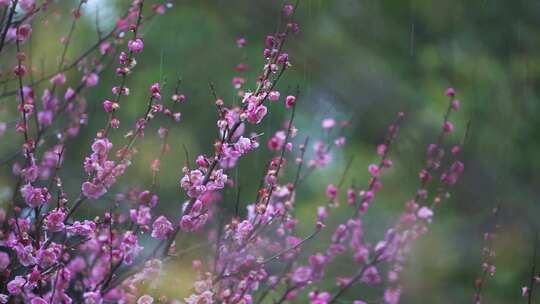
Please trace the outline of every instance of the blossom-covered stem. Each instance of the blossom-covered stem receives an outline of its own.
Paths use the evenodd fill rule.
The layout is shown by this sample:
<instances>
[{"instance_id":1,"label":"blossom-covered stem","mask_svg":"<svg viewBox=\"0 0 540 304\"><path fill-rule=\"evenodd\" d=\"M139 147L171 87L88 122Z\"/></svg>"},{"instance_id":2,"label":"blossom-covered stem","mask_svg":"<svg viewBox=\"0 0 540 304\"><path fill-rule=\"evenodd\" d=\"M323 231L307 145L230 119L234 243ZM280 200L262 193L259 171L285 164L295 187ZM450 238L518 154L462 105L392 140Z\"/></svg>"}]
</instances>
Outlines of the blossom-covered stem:
<instances>
[{"instance_id":1,"label":"blossom-covered stem","mask_svg":"<svg viewBox=\"0 0 540 304\"><path fill-rule=\"evenodd\" d=\"M16 9L18 2L18 0L12 0L11 3L11 7L9 13L8 18L2 33L1 32L0 41L0 55L3 49L7 33L12 22Z\"/></svg>"},{"instance_id":2,"label":"blossom-covered stem","mask_svg":"<svg viewBox=\"0 0 540 304\"><path fill-rule=\"evenodd\" d=\"M458 155L465 147L469 134L470 130L471 122L469 121L466 126L465 132L462 139L460 146L455 146L451 149L458 149L459 153L452 153L454 163L459 161ZM436 193L433 197L432 201L429 207L433 210L440 203L440 199L444 194L445 192L449 191L449 185L445 184L438 188ZM499 215L500 210L500 206L493 209L493 215L495 223L493 229L494 230L498 230L498 225L496 221ZM445 170L451 170L452 166L451 165Z\"/></svg>"},{"instance_id":3,"label":"blossom-covered stem","mask_svg":"<svg viewBox=\"0 0 540 304\"><path fill-rule=\"evenodd\" d=\"M139 133L142 129L142 125L138 125L132 135L131 139L122 152L119 157L118 157L120 161L123 161L135 143L138 137ZM64 222L66 223L73 214L86 199L86 198L81 191L78 198L75 202L73 206L69 211L66 217ZM144 115L144 122L147 123L150 119L150 113L152 109L152 104L154 100L153 95L149 99L145 114ZM112 175L113 170L111 169L104 174L101 179L106 179L111 173Z\"/></svg>"},{"instance_id":4,"label":"blossom-covered stem","mask_svg":"<svg viewBox=\"0 0 540 304\"><path fill-rule=\"evenodd\" d=\"M449 121L449 118L453 108L453 102L452 100L454 95L452 93L447 109L444 115L443 122L443 128L439 132L435 146L434 146L438 153L439 150L444 138L445 133L446 135L445 127ZM435 170L434 166L426 165L423 170L423 175L430 178L421 178L420 186L419 189L424 189L431 181L431 173ZM417 202L421 199L421 192L418 190L414 198L414 201ZM436 156L437 158L441 158L441 156Z\"/></svg>"},{"instance_id":5,"label":"blossom-covered stem","mask_svg":"<svg viewBox=\"0 0 540 304\"><path fill-rule=\"evenodd\" d=\"M280 44L278 48L278 52L276 54L273 59L273 63L277 62L278 56L281 52L285 44L285 42L290 33L290 28L286 26L285 34L283 38L281 39ZM295 5L294 3L293 9L290 16L290 19L293 20L298 8L300 1L301 0L296 0ZM280 79L284 72L285 68L283 68L278 75L275 82L274 83L271 87L269 91L270 91L274 88L278 81ZM264 79L268 78L270 73L270 69L267 69ZM281 15L280 16L280 20L278 25L278 29L281 26L283 19ZM260 92L260 89L262 89L263 84L262 80L261 83L256 92ZM261 101L261 105L262 103L266 98Z\"/></svg>"},{"instance_id":6,"label":"blossom-covered stem","mask_svg":"<svg viewBox=\"0 0 540 304\"><path fill-rule=\"evenodd\" d=\"M284 159L286 147L286 143L288 143L290 136L295 116L295 113L296 105L293 105L290 118L288 122L287 130L285 139L285 143L281 149L279 160L275 174L276 178L278 177L281 169L282 168ZM269 192L266 199L265 206L268 206L274 190L275 190L275 185L269 185ZM256 223L257 218L259 214L257 214L252 222L257 224L253 230L255 232L260 225L260 222Z\"/></svg>"},{"instance_id":7,"label":"blossom-covered stem","mask_svg":"<svg viewBox=\"0 0 540 304\"><path fill-rule=\"evenodd\" d=\"M19 93L21 98L20 103L22 115L23 123L23 132L24 136L25 144L28 144L29 137L28 133L27 118L25 106L25 100L23 88L22 72L21 72L23 68L22 65L22 60L19 56L18 59L18 69L20 70L18 74ZM16 44L17 52L20 52L20 45L18 40L17 39ZM27 157L29 152L27 149L26 151Z\"/></svg>"},{"instance_id":8,"label":"blossom-covered stem","mask_svg":"<svg viewBox=\"0 0 540 304\"><path fill-rule=\"evenodd\" d=\"M406 115L402 112L399 112L395 121L390 126L387 133L383 143L378 146L378 150L382 149L383 151L380 156L377 168L385 168L390 151L397 136L401 125ZM367 192L370 193L374 190L374 187L378 184L380 180L380 176L376 173L371 179L368 184L368 188ZM355 210L355 217L359 216L360 209L361 209L359 205ZM356 201L355 204L356 207Z\"/></svg>"},{"instance_id":9,"label":"blossom-covered stem","mask_svg":"<svg viewBox=\"0 0 540 304\"><path fill-rule=\"evenodd\" d=\"M141 24L142 16L142 12L144 0L140 0L138 8L138 13L136 23L133 29L133 38L134 40L138 39L138 31ZM127 73L123 73L121 76L121 83L118 91L116 95L115 102L113 103L118 104L120 101L121 97L124 93L123 92L126 88L127 77ZM104 137L106 137L112 127L112 122L115 116L116 111L113 107L113 110L109 114L109 119L106 128L104 132ZM131 65L134 58L134 51L130 48L126 62L127 65Z\"/></svg>"},{"instance_id":10,"label":"blossom-covered stem","mask_svg":"<svg viewBox=\"0 0 540 304\"><path fill-rule=\"evenodd\" d=\"M30 142L29 139L26 110L25 105L25 96L23 88L22 71L22 61L21 56L17 56L18 63L17 68L18 66L19 73L17 73L18 78L20 101L20 110L22 113L23 128L24 142L23 147L27 165L31 162L31 151L35 144ZM22 176L19 176L13 190L12 201L15 205L15 200L19 192L18 190L22 183ZM20 45L18 40L16 38L16 45L17 53L20 53ZM21 231L18 225L18 221L15 221L20 237Z\"/></svg>"},{"instance_id":11,"label":"blossom-covered stem","mask_svg":"<svg viewBox=\"0 0 540 304\"><path fill-rule=\"evenodd\" d=\"M480 304L482 300L482 291L484 287L488 275L493 275L495 271L495 267L491 263L492 257L495 255L493 247L493 241L496 236L496 231L498 228L498 223L499 207L495 207L492 212L493 222L493 227L484 233L483 240L483 245L481 250L481 254L483 258L482 265L482 272L480 277L476 278L474 286L475 285L474 304Z\"/></svg>"}]
</instances>

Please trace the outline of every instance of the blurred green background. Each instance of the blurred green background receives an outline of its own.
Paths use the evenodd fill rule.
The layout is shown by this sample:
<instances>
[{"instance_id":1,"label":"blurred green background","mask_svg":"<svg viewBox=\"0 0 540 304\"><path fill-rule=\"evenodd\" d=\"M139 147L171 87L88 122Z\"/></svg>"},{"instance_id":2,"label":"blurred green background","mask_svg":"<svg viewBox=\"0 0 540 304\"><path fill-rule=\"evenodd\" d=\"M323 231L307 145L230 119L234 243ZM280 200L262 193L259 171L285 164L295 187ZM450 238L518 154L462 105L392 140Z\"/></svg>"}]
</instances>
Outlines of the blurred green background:
<instances>
[{"instance_id":1,"label":"blurred green background","mask_svg":"<svg viewBox=\"0 0 540 304\"><path fill-rule=\"evenodd\" d=\"M311 229L317 206L325 204L324 190L328 182L337 182L349 158L356 156L346 180L355 179L361 186L367 183L367 165L376 160L375 146L383 140L387 126L400 110L408 114L392 156L396 166L383 177L384 186L366 219L367 235L374 241L380 239L386 228L395 221L405 202L414 196L426 145L435 141L447 103L444 91L449 85L455 87L463 108L451 118L457 129L450 142L460 142L468 120L472 124L464 153L465 173L448 200L437 211L428 235L418 242L401 280L403 291L402 303L472 303L474 277L480 273L482 235L490 223L491 209L499 204L501 228L496 243L496 275L485 284L484 303L522 303L520 286L527 285L539 212L537 201L540 172L540 115L538 91L540 72L540 2L495 0L449 0L445 1L409 0L391 1L369 0L301 0L296 16L302 31L285 46L292 58L293 68L286 73L280 85L282 91L299 86L302 94L297 111L298 139L323 137L319 122L324 118L351 119L345 150L334 150L334 161L330 167L313 175L302 187L298 196L298 213L302 222L299 234L304 235ZM251 88L262 63L263 38L277 26L281 1L189 1L175 1L175 7L164 16L152 19L144 28L145 50L137 59L138 65L128 81L132 94L124 100L120 113L124 131L144 109L149 85L160 80L165 82L164 95L168 98L177 78L183 78L181 89L189 101L181 107L182 122L171 130L172 153L164 158L159 187L161 199L158 209L174 218L178 217L183 194L177 186L184 160L183 144L193 158L200 153L209 153L216 135L212 96L208 84L213 82L219 95L229 104L237 99L231 81L236 63L244 62L249 65L246 88ZM82 161L97 130L105 125L101 103L117 80L111 69L103 75L98 89L84 92L89 105L90 120L78 139L68 142L66 164L61 174L71 197L75 198L84 175ZM58 17L58 13L76 7L76 1L53 1L47 14L48 24L37 18L32 37L32 58L48 72L56 68L60 37L67 34L70 19ZM126 7L127 1L88 0L67 58L73 59L96 41L95 14L99 11L101 27L109 28ZM134 164L109 195L139 185L143 188L151 183L150 161L157 155L160 143L154 133L161 122L155 122L141 143ZM242 188L242 205L252 202L255 188L269 155L264 148L243 160L235 173ZM186 296L191 283L189 261L207 251L191 252L180 260L164 288L171 295ZM263 144L287 119L282 105L270 107L271 114L256 130L264 133ZM14 98L2 100L0 118L8 123L14 119ZM9 199L13 181L5 165L2 169L2 201ZM106 201L87 201L79 213L96 214L108 207ZM351 212L344 204L332 213L328 231ZM18 139L6 133L0 146L1 155L9 155ZM343 259L332 267L330 274L351 274L351 261ZM349 293L348 297L377 301L378 297L359 288ZM1 55L0 68L8 71L14 63L12 50ZM311 250L322 249L329 237L326 232L310 243ZM240 36L249 40L245 49L236 48L236 40ZM198 242L196 236L178 245L180 250ZM322 289L332 290L335 282L330 278L322 283ZM116 144L123 143L122 132L114 132ZM225 193L224 209L231 200L235 193ZM70 73L70 85L75 85L78 73Z\"/></svg>"}]
</instances>

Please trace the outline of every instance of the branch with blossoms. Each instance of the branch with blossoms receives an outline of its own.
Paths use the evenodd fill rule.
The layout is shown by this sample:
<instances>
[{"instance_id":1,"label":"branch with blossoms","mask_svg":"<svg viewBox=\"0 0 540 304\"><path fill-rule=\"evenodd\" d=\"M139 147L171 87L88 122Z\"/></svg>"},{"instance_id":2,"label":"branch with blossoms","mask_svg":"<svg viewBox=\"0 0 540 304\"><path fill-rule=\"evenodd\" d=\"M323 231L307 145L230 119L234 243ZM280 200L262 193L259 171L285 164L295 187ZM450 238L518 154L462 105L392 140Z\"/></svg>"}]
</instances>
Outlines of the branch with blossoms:
<instances>
[{"instance_id":1,"label":"branch with blossoms","mask_svg":"<svg viewBox=\"0 0 540 304\"><path fill-rule=\"evenodd\" d=\"M395 222L382 234L380 241L367 239L364 222L383 187L385 174L393 168L392 154L406 115L400 112L389 125L386 135L374 149L379 160L367 166L368 180L362 189L354 182L345 190L353 158L345 167L340 178L328 184L325 193L320 193L316 215L308 225L313 229L304 235L298 230L297 200L304 182L315 172L322 171L332 162L334 150L345 146L348 122L327 118L321 122L322 138L302 134L295 124L295 117L302 108L303 99L298 88L293 93L280 87L284 75L294 67L286 46L301 30L295 19L298 3L283 5L277 30L265 37L261 68L252 87L244 77L247 65L239 63L232 81L236 97L226 100L210 85L214 106L208 111L217 113L213 150L190 159L185 147L186 158L178 184L183 203L169 214L157 212L160 203L159 174L168 153L183 153L170 146L169 137L183 117L179 109L189 99L182 93L180 80L170 93L164 83L148 84L146 101L134 121L120 120L123 106L131 98L130 76L136 73L145 48L143 29L151 18L160 17L174 6L168 1L134 0L109 32L103 35L98 27L98 40L86 50L70 59L69 45L79 38L75 32L86 1L82 0L73 8L56 67L35 80L28 44L32 37L32 24L48 16L50 7L59 4L29 0L0 0L0 53L12 66L12 72L0 79L8 89L1 96L17 119L10 130L19 137L10 144L15 152L2 158L2 163L12 167L13 190L10 205L0 218L0 303L154 303L223 303L232 304L293 302L319 304L339 303L348 300L355 304L367 303L365 299L351 299L351 289L362 286L381 292L382 302L389 304L398 304L402 291L400 277L415 242L428 232L438 206L450 196L449 192L464 171L459 145L447 147L448 134L455 132L451 117L461 108L454 89L447 89L448 107L443 117L440 133L427 147L425 163L418 173L419 185ZM110 85L112 96L101 96L102 116L106 117L106 124L97 129L81 168L85 176L74 193L64 186L62 170L67 166L68 140L78 137L82 128L89 128L86 95L94 91L103 73L113 74L118 78ZM198 248L207 248L207 255L191 261L196 278L191 292L180 299L170 299L159 291L158 283L165 273L166 264L182 259L185 253ZM271 155L253 192L255 199L241 198L239 181L231 178L241 161L265 146ZM152 174L151 183L140 182L125 193L116 190L134 163L140 160L138 146L147 140L155 125L160 144L148 165ZM276 109L287 113L288 119L272 134L261 133L261 123L276 113ZM331 278L327 269L342 259L354 261L349 272ZM79 211L89 202L101 202L106 208L91 219ZM349 215L332 228L329 219L344 208ZM195 245L184 242L191 235L203 236L204 242ZM323 248L311 253L310 244L316 239ZM234 203L226 195L227 190L237 190ZM335 290L323 290L329 280L336 284ZM329 239L320 236L325 229L334 231ZM240 37L236 44L242 49L248 41ZM484 273L490 273L492 264L487 261ZM234 214L226 212L226 206L234 206ZM3 122L0 127L7 130L9 125ZM115 134L124 136L115 141ZM245 213L238 209L245 204Z\"/></svg>"}]
</instances>

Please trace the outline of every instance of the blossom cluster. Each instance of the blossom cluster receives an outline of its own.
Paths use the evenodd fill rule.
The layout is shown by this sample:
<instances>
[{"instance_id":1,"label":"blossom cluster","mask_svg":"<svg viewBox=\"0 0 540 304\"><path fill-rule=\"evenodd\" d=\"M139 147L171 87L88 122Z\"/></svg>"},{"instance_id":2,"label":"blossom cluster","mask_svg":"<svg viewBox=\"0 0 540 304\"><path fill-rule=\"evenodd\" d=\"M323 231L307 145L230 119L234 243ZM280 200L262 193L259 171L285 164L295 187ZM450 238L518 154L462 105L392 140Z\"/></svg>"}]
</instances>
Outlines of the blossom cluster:
<instances>
[{"instance_id":1,"label":"blossom cluster","mask_svg":"<svg viewBox=\"0 0 540 304\"><path fill-rule=\"evenodd\" d=\"M148 97L134 122L123 122L118 114L125 102L134 102L128 82L130 76L137 72L137 60L145 50L145 35L152 35L151 31L141 31L149 19L165 14L175 6L169 1L133 0L109 33L100 33L99 40L72 62L66 55L87 0L80 0L70 16L71 27L63 41L57 70L35 81L27 44L32 37L32 28L57 2L26 0L0 0L0 7L5 13L0 24L0 54L14 63L8 75L0 75L14 90L5 92L0 98L13 99L17 119L13 127L0 123L1 134L12 130L17 137L16 150L4 163L12 167L13 196L8 207L0 210L0 287L0 303L135 303L238 304L262 303L272 298L274 303L293 302L319 304L341 303L344 298L355 304L365 304L369 301L350 290L362 285L380 291L384 304L398 304L403 290L400 277L415 241L428 232L436 211L465 170L461 157L462 144L448 146L449 135L456 131L451 119L460 108L454 88L445 92L450 101L435 142L427 145L424 166L418 170L418 188L404 204L402 212L378 240L367 239L364 222L384 185L385 174L394 168L391 154L406 115L400 111L379 144L372 149L378 160L366 166L366 185L345 184L350 162L338 182L328 184L316 206L317 212L307 236L299 232L300 219L296 214L298 189L314 172L324 170L334 159L333 152L346 146L349 121L328 117L320 123L321 136L308 137L295 126L295 116L302 103L300 92L280 89L279 84L285 72L294 67L292 57L286 50L286 42L301 33L295 18L297 6L287 2L281 7L278 29L264 38L260 70L251 85L246 72L249 68L245 63L237 64L231 83L236 96L230 102L219 96L211 85L217 119L214 126L217 136L209 153L197 155L190 163L188 151L177 182L181 204L168 214L160 213L159 177L164 155L170 153L169 135L182 120L179 108L189 99L181 91L181 81L169 93L163 84L157 82L144 89ZM107 124L96 131L80 169L84 177L75 193L65 187L61 170L66 164L66 143L79 135L82 128L89 129L86 95L98 85L103 73L112 69L116 79L110 86L111 94L99 100ZM176 299L160 291L159 283L170 260L179 259L186 246L181 241L188 235L201 235L209 254L191 261L195 279L191 293ZM117 188L136 159L137 147L155 123L161 145L148 167L153 175L151 184L141 183L125 192ZM233 173L245 156L265 148L270 155L256 189L256 197L245 201ZM260 133L261 123L277 109L289 118L271 134ZM340 259L352 259L351 272L332 277L327 269ZM80 207L94 201L106 207L97 217L89 218L81 214ZM492 251L487 245L482 274L493 274L495 270L490 258ZM333 227L329 218L339 209L348 209L348 216ZM314 238L322 245L314 253L307 249ZM225 204L237 206L235 215L223 211ZM247 38L239 37L235 44L241 49L248 44ZM236 202L224 195L226 191L237 191ZM335 290L323 290L325 281L335 283ZM328 240L321 236L322 229L333 230ZM110 135L123 132L123 142ZM475 300L480 302L480 290L476 291ZM475 284L480 289L482 279ZM245 205L245 212L237 209Z\"/></svg>"}]
</instances>

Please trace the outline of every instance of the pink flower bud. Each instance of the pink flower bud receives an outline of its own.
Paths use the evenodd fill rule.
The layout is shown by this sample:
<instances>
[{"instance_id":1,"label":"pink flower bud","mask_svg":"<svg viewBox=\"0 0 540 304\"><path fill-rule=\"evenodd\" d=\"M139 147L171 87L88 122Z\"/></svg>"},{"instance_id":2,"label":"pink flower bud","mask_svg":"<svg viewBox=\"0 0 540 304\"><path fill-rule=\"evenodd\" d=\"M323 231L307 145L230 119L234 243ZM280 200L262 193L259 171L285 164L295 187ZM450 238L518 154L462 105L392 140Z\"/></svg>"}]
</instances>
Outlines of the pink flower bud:
<instances>
[{"instance_id":1,"label":"pink flower bud","mask_svg":"<svg viewBox=\"0 0 540 304\"><path fill-rule=\"evenodd\" d=\"M461 147L459 146L455 146L451 148L451 153L455 155L458 155L461 151Z\"/></svg>"},{"instance_id":2,"label":"pink flower bud","mask_svg":"<svg viewBox=\"0 0 540 304\"><path fill-rule=\"evenodd\" d=\"M459 111L460 105L460 101L456 99L451 102L451 107L452 109L457 111L458 109Z\"/></svg>"},{"instance_id":3,"label":"pink flower bud","mask_svg":"<svg viewBox=\"0 0 540 304\"><path fill-rule=\"evenodd\" d=\"M335 127L336 123L335 119L331 118L327 118L322 121L321 125L323 129L330 129Z\"/></svg>"},{"instance_id":4,"label":"pink flower bud","mask_svg":"<svg viewBox=\"0 0 540 304\"><path fill-rule=\"evenodd\" d=\"M50 79L50 83L54 85L61 85L65 83L66 82L66 78L65 74L61 73L58 74L54 76Z\"/></svg>"},{"instance_id":5,"label":"pink flower bud","mask_svg":"<svg viewBox=\"0 0 540 304\"><path fill-rule=\"evenodd\" d=\"M271 91L270 93L269 91L268 99L271 101L278 101L280 97L280 92L278 91Z\"/></svg>"},{"instance_id":6,"label":"pink flower bud","mask_svg":"<svg viewBox=\"0 0 540 304\"><path fill-rule=\"evenodd\" d=\"M326 192L327 197L330 199L335 199L337 195L337 189L333 184L329 184L327 187Z\"/></svg>"},{"instance_id":7,"label":"pink flower bud","mask_svg":"<svg viewBox=\"0 0 540 304\"><path fill-rule=\"evenodd\" d=\"M97 85L99 81L99 76L95 73L91 73L89 74L84 76L83 79L84 82L86 87L93 87Z\"/></svg>"},{"instance_id":8,"label":"pink flower bud","mask_svg":"<svg viewBox=\"0 0 540 304\"><path fill-rule=\"evenodd\" d=\"M270 48L273 47L275 40L275 38L273 36L269 35L265 38L265 42L266 46Z\"/></svg>"},{"instance_id":9,"label":"pink flower bud","mask_svg":"<svg viewBox=\"0 0 540 304\"><path fill-rule=\"evenodd\" d=\"M247 42L247 39L243 37L239 37L241 38L238 38L236 42L238 47L238 48L242 48L246 46Z\"/></svg>"},{"instance_id":10,"label":"pink flower bud","mask_svg":"<svg viewBox=\"0 0 540 304\"><path fill-rule=\"evenodd\" d=\"M377 154L381 156L382 156L386 153L387 149L387 145L383 144L381 144L377 146Z\"/></svg>"},{"instance_id":11,"label":"pink flower bud","mask_svg":"<svg viewBox=\"0 0 540 304\"><path fill-rule=\"evenodd\" d=\"M105 100L103 103L103 105L105 112L110 113L112 112L119 107L118 104L115 103L109 100Z\"/></svg>"},{"instance_id":12,"label":"pink flower bud","mask_svg":"<svg viewBox=\"0 0 540 304\"><path fill-rule=\"evenodd\" d=\"M293 107L296 101L296 97L292 95L288 95L290 96L287 96L285 102L286 108L290 108Z\"/></svg>"},{"instance_id":13,"label":"pink flower bud","mask_svg":"<svg viewBox=\"0 0 540 304\"><path fill-rule=\"evenodd\" d=\"M128 41L128 49L133 52L138 53L142 52L144 48L144 43L142 39L138 38L137 39Z\"/></svg>"},{"instance_id":14,"label":"pink flower bud","mask_svg":"<svg viewBox=\"0 0 540 304\"><path fill-rule=\"evenodd\" d=\"M379 174L379 170L380 172L379 168L376 164L372 164L368 166L368 170L373 177L377 177Z\"/></svg>"},{"instance_id":15,"label":"pink flower bud","mask_svg":"<svg viewBox=\"0 0 540 304\"><path fill-rule=\"evenodd\" d=\"M454 131L454 127L452 123L449 121L447 121L443 124L443 128L444 132L448 133L452 133Z\"/></svg>"},{"instance_id":16,"label":"pink flower bud","mask_svg":"<svg viewBox=\"0 0 540 304\"><path fill-rule=\"evenodd\" d=\"M64 94L64 98L66 101L70 101L73 100L75 97L75 92L70 86L66 91L65 96Z\"/></svg>"},{"instance_id":17,"label":"pink flower bud","mask_svg":"<svg viewBox=\"0 0 540 304\"><path fill-rule=\"evenodd\" d=\"M282 9L283 16L288 17L290 17L294 11L294 6L290 4L285 4Z\"/></svg>"}]
</instances>

